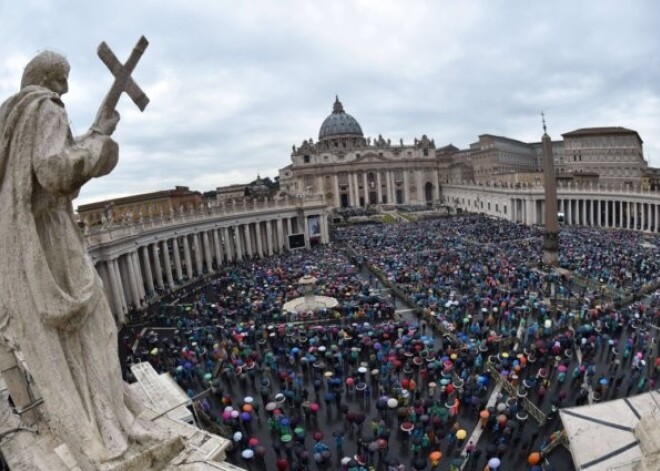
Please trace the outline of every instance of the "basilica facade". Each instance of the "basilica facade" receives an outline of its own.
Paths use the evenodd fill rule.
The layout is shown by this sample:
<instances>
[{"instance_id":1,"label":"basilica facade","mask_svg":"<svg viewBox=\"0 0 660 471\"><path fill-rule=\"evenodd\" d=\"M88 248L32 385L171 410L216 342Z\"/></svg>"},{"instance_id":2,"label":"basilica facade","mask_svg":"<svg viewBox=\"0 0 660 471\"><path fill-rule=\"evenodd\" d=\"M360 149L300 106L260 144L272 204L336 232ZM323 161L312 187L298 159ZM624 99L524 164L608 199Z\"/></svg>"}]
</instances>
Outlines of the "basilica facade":
<instances>
[{"instance_id":1,"label":"basilica facade","mask_svg":"<svg viewBox=\"0 0 660 471\"><path fill-rule=\"evenodd\" d=\"M298 147L294 146L291 155L292 163L279 171L280 189L292 195L324 195L329 206L337 208L364 207L371 205L411 205L430 204L439 201L439 184L435 142L425 135L415 139L412 144L394 143L380 136L376 139L365 138L360 125L355 118L345 112L342 104L337 97L333 107L333 111L324 121L320 129L318 141L306 140Z\"/></svg>"}]
</instances>

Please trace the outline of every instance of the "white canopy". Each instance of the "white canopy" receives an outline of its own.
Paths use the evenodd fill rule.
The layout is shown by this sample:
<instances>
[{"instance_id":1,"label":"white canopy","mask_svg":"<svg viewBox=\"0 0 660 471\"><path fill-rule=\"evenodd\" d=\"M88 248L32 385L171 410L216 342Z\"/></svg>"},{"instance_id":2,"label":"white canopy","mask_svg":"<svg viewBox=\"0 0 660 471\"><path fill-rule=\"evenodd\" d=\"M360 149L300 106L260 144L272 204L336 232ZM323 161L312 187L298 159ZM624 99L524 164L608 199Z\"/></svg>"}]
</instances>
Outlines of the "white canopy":
<instances>
[{"instance_id":1,"label":"white canopy","mask_svg":"<svg viewBox=\"0 0 660 471\"><path fill-rule=\"evenodd\" d=\"M639 471L660 469L660 394L657 390L640 395L578 407L568 408L560 410L560 415L565 428L576 469L581 471L610 470L622 471L627 470Z\"/></svg>"}]
</instances>

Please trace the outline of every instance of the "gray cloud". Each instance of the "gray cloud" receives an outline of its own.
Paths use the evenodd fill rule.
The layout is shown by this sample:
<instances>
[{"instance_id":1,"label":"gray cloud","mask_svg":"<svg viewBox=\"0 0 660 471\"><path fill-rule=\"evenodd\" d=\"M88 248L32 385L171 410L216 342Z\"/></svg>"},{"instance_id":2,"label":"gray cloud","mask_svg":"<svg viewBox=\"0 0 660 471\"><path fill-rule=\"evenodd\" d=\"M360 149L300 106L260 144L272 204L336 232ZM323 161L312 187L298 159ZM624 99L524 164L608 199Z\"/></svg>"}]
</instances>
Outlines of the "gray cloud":
<instances>
[{"instance_id":1,"label":"gray cloud","mask_svg":"<svg viewBox=\"0 0 660 471\"><path fill-rule=\"evenodd\" d=\"M426 133L440 145L451 143L463 148L483 133L495 133L530 141L540 139L540 110L545 110L552 136L584 126L619 125L638 130L645 142L646 157L652 165L660 166L660 35L656 26L660 6L650 0L623 4L617 1L547 2L510 1L436 2L356 1L318 2L262 0L252 2L155 0L106 2L30 0L0 5L0 98L15 93L23 66L36 51L49 48L64 52L72 63L71 92L65 99L75 132L85 131L112 79L95 54L96 45L104 39L123 61L141 33L152 42L134 76L153 100L143 115L124 97L119 106L123 118L116 136L123 154L115 172L84 187L80 203L122 194L146 192L182 184L204 191L219 185L247 181L259 174L274 176L278 168L288 164L291 147L310 137L316 139L321 122L330 112L336 92L367 135L407 141Z\"/></svg>"}]
</instances>

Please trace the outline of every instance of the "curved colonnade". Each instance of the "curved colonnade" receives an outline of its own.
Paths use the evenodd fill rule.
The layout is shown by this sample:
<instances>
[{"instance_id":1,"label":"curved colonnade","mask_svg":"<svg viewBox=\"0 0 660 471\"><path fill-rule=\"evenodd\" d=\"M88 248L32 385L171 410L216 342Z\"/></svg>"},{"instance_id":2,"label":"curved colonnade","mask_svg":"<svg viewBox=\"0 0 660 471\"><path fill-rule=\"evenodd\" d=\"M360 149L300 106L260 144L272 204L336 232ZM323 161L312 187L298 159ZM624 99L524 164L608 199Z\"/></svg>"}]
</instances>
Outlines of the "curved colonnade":
<instances>
[{"instance_id":1,"label":"curved colonnade","mask_svg":"<svg viewBox=\"0 0 660 471\"><path fill-rule=\"evenodd\" d=\"M570 225L596 226L607 228L633 229L651 233L660 233L660 193L630 189L618 189L587 185L583 186L569 186L557 187L558 211L564 215L564 223ZM480 213L526 224L545 224L545 195L543 186L490 186L470 184L442 185L443 202L452 210Z\"/></svg>"},{"instance_id":2,"label":"curved colonnade","mask_svg":"<svg viewBox=\"0 0 660 471\"><path fill-rule=\"evenodd\" d=\"M150 218L143 222L85 228L85 237L89 254L103 282L112 310L119 324L130 310L147 304L159 294L179 287L213 273L222 265L247 258L262 257L289 250L288 235L304 234L306 247L311 244L307 221L308 217L318 217L320 224L319 243L328 242L327 205L322 197L306 197L224 205Z\"/></svg>"}]
</instances>

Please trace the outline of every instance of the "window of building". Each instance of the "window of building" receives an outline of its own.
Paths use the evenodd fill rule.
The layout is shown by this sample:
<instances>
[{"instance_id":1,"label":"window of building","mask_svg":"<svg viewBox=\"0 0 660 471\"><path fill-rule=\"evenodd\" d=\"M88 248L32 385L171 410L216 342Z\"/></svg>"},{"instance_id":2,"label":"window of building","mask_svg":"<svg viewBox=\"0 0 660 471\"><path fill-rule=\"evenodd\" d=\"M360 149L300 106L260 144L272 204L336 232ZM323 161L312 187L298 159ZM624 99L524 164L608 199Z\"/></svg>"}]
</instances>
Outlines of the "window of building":
<instances>
[{"instance_id":1,"label":"window of building","mask_svg":"<svg viewBox=\"0 0 660 471\"><path fill-rule=\"evenodd\" d=\"M304 163L309 163L310 161L310 156L308 155L304 155Z\"/></svg>"},{"instance_id":2,"label":"window of building","mask_svg":"<svg viewBox=\"0 0 660 471\"><path fill-rule=\"evenodd\" d=\"M423 149L423 154L424 156L428 156L428 149L426 148Z\"/></svg>"},{"instance_id":3,"label":"window of building","mask_svg":"<svg viewBox=\"0 0 660 471\"><path fill-rule=\"evenodd\" d=\"M487 205L487 208L490 212L491 208L491 204L490 201Z\"/></svg>"},{"instance_id":4,"label":"window of building","mask_svg":"<svg viewBox=\"0 0 660 471\"><path fill-rule=\"evenodd\" d=\"M503 212L506 216L507 212L507 207L505 204L503 207Z\"/></svg>"}]
</instances>

